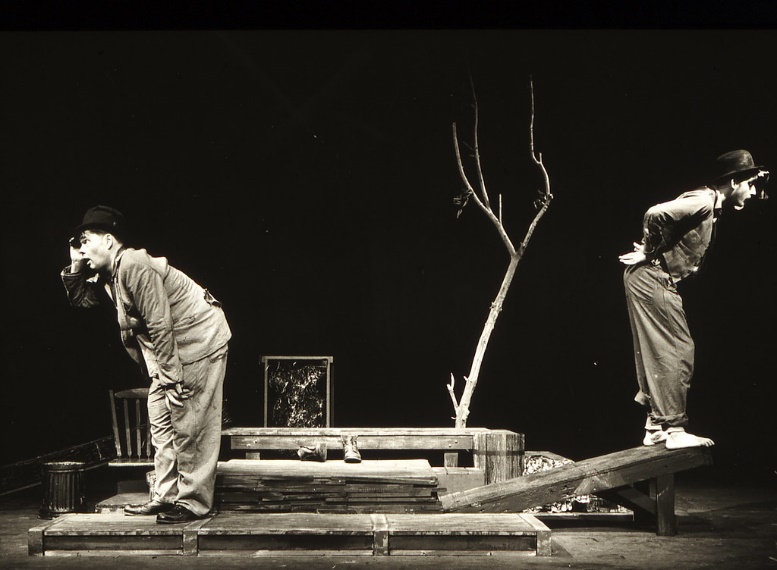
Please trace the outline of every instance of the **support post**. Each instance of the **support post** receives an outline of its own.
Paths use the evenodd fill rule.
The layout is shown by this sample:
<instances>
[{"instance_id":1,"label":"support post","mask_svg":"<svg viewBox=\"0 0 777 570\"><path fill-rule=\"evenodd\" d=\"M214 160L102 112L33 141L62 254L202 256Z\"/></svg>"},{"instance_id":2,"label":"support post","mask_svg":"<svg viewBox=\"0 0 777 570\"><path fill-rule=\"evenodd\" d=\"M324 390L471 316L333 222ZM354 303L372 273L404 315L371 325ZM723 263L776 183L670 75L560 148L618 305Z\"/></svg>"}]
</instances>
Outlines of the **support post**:
<instances>
[{"instance_id":1,"label":"support post","mask_svg":"<svg viewBox=\"0 0 777 570\"><path fill-rule=\"evenodd\" d=\"M387 516L383 514L369 514L373 527L373 556L384 556L389 555L389 528Z\"/></svg>"},{"instance_id":2,"label":"support post","mask_svg":"<svg viewBox=\"0 0 777 570\"><path fill-rule=\"evenodd\" d=\"M657 535L662 536L673 536L677 534L677 527L675 511L675 493L674 476L671 472L667 474L659 475L655 480L655 495L657 514Z\"/></svg>"},{"instance_id":3,"label":"support post","mask_svg":"<svg viewBox=\"0 0 777 570\"><path fill-rule=\"evenodd\" d=\"M506 430L491 430L486 432L476 434L474 439L473 454L474 466L484 470L487 485L504 481L521 476L523 471L523 434L516 433Z\"/></svg>"}]
</instances>

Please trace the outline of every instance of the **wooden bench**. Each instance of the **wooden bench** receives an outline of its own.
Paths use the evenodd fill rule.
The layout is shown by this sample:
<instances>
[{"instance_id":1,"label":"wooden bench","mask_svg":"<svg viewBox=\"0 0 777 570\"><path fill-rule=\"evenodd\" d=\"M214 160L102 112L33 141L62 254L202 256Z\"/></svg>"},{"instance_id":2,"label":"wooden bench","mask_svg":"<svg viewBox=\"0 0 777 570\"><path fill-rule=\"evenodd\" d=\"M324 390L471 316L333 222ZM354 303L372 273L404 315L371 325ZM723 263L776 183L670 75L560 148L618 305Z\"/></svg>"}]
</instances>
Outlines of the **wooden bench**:
<instances>
[{"instance_id":1,"label":"wooden bench","mask_svg":"<svg viewBox=\"0 0 777 570\"><path fill-rule=\"evenodd\" d=\"M584 460L534 474L515 478L495 484L439 496L445 512L516 512L581 495L595 494L657 519L657 535L668 536L676 534L674 473L713 463L710 448L692 448L668 450L661 444L654 446L643 446ZM639 487L642 482L648 482L647 492Z\"/></svg>"},{"instance_id":2,"label":"wooden bench","mask_svg":"<svg viewBox=\"0 0 777 570\"><path fill-rule=\"evenodd\" d=\"M357 436L358 447L361 451L380 450L423 452L440 451L444 453L444 468L454 470L459 464L459 452L471 453L474 467L482 472L486 484L504 481L521 475L523 467L524 435L506 430L493 430L485 428L407 428L403 427L387 428L348 427L334 428L284 428L236 427L223 430L222 434L230 439L231 449L246 451L246 459L260 459L260 451L279 450L297 450L299 446L323 443L331 450L342 449L341 435ZM416 452L412 458L420 458Z\"/></svg>"}]
</instances>

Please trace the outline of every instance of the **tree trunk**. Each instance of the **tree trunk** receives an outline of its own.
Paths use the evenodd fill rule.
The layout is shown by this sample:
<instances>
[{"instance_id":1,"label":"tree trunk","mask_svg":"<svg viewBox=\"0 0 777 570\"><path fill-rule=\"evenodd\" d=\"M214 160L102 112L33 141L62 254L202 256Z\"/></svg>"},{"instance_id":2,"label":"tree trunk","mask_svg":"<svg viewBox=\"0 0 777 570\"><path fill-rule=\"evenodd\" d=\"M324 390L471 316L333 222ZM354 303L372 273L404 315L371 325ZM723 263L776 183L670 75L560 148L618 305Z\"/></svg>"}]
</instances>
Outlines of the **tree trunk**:
<instances>
[{"instance_id":1,"label":"tree trunk","mask_svg":"<svg viewBox=\"0 0 777 570\"><path fill-rule=\"evenodd\" d=\"M489 314L477 345L470 372L466 378L465 387L456 410L455 428L465 428L466 424L472 395L477 384L479 373L489 340L494 328L521 257L521 251L512 255L499 291L491 306Z\"/></svg>"}]
</instances>

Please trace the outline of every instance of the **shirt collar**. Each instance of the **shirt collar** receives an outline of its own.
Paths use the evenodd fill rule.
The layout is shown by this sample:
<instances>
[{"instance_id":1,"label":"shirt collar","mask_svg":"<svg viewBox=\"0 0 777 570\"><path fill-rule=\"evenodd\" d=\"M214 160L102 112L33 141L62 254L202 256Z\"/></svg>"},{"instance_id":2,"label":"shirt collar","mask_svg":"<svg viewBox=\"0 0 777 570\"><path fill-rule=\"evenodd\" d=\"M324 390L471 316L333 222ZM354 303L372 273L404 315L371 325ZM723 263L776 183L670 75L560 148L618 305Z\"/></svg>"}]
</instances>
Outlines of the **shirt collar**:
<instances>
[{"instance_id":1,"label":"shirt collar","mask_svg":"<svg viewBox=\"0 0 777 570\"><path fill-rule=\"evenodd\" d=\"M719 191L718 190L714 190L715 194L715 202L714 209L718 211L722 210L722 209L724 198L723 194Z\"/></svg>"},{"instance_id":2,"label":"shirt collar","mask_svg":"<svg viewBox=\"0 0 777 570\"><path fill-rule=\"evenodd\" d=\"M115 278L119 264L121 258L126 250L125 246L123 244L119 249L113 263L111 271L110 281L112 282Z\"/></svg>"}]
</instances>

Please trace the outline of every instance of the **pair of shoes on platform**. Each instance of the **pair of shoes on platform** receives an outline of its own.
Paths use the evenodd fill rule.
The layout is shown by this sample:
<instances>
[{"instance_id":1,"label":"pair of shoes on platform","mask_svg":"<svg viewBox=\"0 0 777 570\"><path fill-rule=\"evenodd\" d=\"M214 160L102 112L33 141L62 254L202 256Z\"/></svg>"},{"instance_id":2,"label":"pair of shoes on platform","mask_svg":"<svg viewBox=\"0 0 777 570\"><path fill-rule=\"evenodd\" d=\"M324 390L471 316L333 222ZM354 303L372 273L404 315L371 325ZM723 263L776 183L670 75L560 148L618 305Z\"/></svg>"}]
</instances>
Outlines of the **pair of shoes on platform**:
<instances>
[{"instance_id":1,"label":"pair of shoes on platform","mask_svg":"<svg viewBox=\"0 0 777 570\"><path fill-rule=\"evenodd\" d=\"M301 461L314 461L325 462L327 458L327 449L325 443L319 443L314 446L300 446L297 453ZM349 463L360 463L362 460L357 444L357 437L348 435L341 436L344 452L344 462Z\"/></svg>"}]
</instances>

